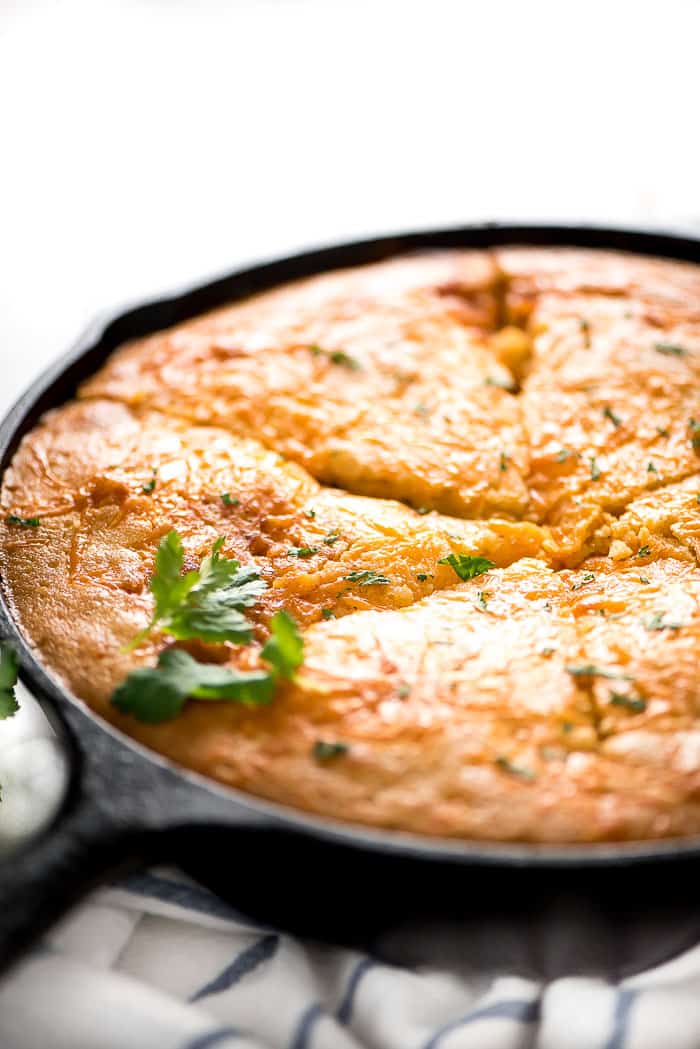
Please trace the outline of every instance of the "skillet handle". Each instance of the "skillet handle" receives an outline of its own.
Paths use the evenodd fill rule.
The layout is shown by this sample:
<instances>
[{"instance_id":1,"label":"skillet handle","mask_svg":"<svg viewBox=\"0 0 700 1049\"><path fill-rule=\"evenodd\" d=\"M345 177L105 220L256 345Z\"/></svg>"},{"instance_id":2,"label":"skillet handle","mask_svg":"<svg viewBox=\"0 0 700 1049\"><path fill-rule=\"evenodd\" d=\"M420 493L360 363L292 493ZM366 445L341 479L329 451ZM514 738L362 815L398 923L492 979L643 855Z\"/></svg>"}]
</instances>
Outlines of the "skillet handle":
<instances>
[{"instance_id":1,"label":"skillet handle","mask_svg":"<svg viewBox=\"0 0 700 1049\"><path fill-rule=\"evenodd\" d=\"M0 867L0 974L13 963L83 896L103 881L137 864L140 850L136 835L105 821L103 809L84 796L77 795L69 799L52 824L18 853L3 861Z\"/></svg>"},{"instance_id":2,"label":"skillet handle","mask_svg":"<svg viewBox=\"0 0 700 1049\"><path fill-rule=\"evenodd\" d=\"M173 770L147 758L93 721L86 711L64 699L47 711L59 731L68 752L70 779L63 804L51 823L17 852L0 863L0 973L13 963L77 902L98 885L143 864L166 859L168 815L179 802L186 812L181 786Z\"/></svg>"}]
</instances>

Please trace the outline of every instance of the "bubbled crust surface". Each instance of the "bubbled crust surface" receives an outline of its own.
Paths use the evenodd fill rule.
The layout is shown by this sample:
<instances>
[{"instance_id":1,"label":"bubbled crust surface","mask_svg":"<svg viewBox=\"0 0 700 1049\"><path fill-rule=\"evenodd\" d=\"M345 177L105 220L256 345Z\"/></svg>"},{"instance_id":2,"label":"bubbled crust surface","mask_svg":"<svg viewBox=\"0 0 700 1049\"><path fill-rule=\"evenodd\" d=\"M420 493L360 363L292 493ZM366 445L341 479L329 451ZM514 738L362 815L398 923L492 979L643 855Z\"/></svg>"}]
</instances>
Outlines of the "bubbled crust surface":
<instances>
[{"instance_id":1,"label":"bubbled crust surface","mask_svg":"<svg viewBox=\"0 0 700 1049\"><path fill-rule=\"evenodd\" d=\"M683 835L700 831L700 441L691 420L700 419L700 271L696 266L605 252L508 248L492 252L441 252L326 275L236 304L122 348L82 389L81 400L56 410L24 440L2 484L3 515L40 516L40 528L0 525L0 569L20 621L46 663L101 714L172 759L244 790L328 816L434 835L508 841L585 842ZM254 565L270 585L252 613L257 637L249 648L194 645L197 658L255 666L271 614L286 607L305 635L305 665L268 708L191 702L177 720L149 727L117 713L108 700L115 685L137 664L152 664L169 639L155 638L128 655L119 650L150 618L149 580L159 539L174 527L182 537L188 567L194 567L223 533L225 554ZM466 584L438 560L451 553L486 556L498 567ZM347 752L321 762L312 755L315 741L344 742ZM367 569L390 582L362 587L346 576Z\"/></svg>"}]
</instances>

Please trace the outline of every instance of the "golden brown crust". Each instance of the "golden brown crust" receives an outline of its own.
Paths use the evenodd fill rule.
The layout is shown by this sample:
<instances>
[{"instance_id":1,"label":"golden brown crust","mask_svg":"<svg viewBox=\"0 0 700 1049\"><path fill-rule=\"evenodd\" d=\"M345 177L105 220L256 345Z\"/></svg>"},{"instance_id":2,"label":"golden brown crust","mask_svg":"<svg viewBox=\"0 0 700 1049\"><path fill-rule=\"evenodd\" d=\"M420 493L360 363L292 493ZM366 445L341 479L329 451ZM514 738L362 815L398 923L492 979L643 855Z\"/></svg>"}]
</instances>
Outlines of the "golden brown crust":
<instances>
[{"instance_id":1,"label":"golden brown crust","mask_svg":"<svg viewBox=\"0 0 700 1049\"><path fill-rule=\"evenodd\" d=\"M399 608L458 581L451 566L437 563L449 554L483 556L502 566L521 557L542 554L546 533L529 522L459 520L435 514L421 515L397 502L370 499L319 486L305 471L258 444L213 427L198 427L176 418L107 401L73 402L49 414L41 425L25 438L3 483L3 513L42 519L40 530L0 522L0 569L27 631L77 694L104 704L133 659L118 651L148 620L152 603L147 590L159 541L173 528L180 533L189 567L197 566L220 534L226 536L223 554L255 567L269 586L253 611L262 631L273 613L285 607L303 628L319 619L324 608L338 617L368 608ZM359 585L346 577L369 570L388 578L386 585ZM153 647L139 649L136 659L153 661ZM297 549L314 552L301 558L289 554ZM227 506L221 497L226 492L236 504ZM88 644L88 659L76 656ZM96 676L92 663L99 660L100 672Z\"/></svg>"},{"instance_id":2,"label":"golden brown crust","mask_svg":"<svg viewBox=\"0 0 700 1049\"><path fill-rule=\"evenodd\" d=\"M107 718L171 758L231 785L324 815L424 833L480 839L561 842L635 839L700 832L700 437L700 270L695 266L605 252L509 248L490 253L441 252L323 276L236 304L121 349L82 390L82 400L55 411L24 440L2 484L3 514L42 518L40 529L0 524L0 571L22 626L50 668ZM168 639L154 639L128 655L120 649L149 619L153 600L147 590L158 542L173 527L182 537L188 566L197 565L218 535L226 535L225 554L256 567L269 586L252 612L256 637L251 647L203 646L197 653L220 662L254 666L271 614L284 607L294 615L306 635L304 668L267 709L191 701L179 719L150 727L118 714L109 699L114 686L137 664L152 665ZM465 584L441 561L449 553L486 556L499 567ZM312 754L315 741L344 743L348 751L321 761ZM346 577L364 569L380 573L389 583L359 587Z\"/></svg>"}]
</instances>

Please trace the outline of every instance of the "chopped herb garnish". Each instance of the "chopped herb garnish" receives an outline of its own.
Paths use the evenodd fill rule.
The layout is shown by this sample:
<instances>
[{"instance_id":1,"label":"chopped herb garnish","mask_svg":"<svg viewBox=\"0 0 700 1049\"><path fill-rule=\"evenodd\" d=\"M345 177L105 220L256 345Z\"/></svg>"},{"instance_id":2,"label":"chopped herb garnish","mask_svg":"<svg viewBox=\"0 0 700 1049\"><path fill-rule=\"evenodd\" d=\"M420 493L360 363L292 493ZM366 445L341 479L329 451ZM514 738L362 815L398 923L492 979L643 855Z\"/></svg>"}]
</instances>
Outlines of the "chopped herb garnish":
<instances>
[{"instance_id":1,"label":"chopped herb garnish","mask_svg":"<svg viewBox=\"0 0 700 1049\"><path fill-rule=\"evenodd\" d=\"M340 538L340 534L337 530L333 532L330 532L325 536L323 541L325 545L333 545Z\"/></svg>"},{"instance_id":2,"label":"chopped herb garnish","mask_svg":"<svg viewBox=\"0 0 700 1049\"><path fill-rule=\"evenodd\" d=\"M700 422L691 417L688 424L691 434L691 441L692 447L696 450L700 450Z\"/></svg>"},{"instance_id":3,"label":"chopped herb garnish","mask_svg":"<svg viewBox=\"0 0 700 1049\"><path fill-rule=\"evenodd\" d=\"M616 671L610 671L592 664L584 664L580 665L569 665L565 667L566 672L575 677L600 677L613 679L632 680L629 676Z\"/></svg>"},{"instance_id":4,"label":"chopped herb garnish","mask_svg":"<svg viewBox=\"0 0 700 1049\"><path fill-rule=\"evenodd\" d=\"M647 472L652 473L658 473L657 469L652 461L650 461L647 465Z\"/></svg>"},{"instance_id":5,"label":"chopped herb garnish","mask_svg":"<svg viewBox=\"0 0 700 1049\"><path fill-rule=\"evenodd\" d=\"M654 344L654 349L659 353L663 355L670 356L681 357L685 356L687 352L685 348L679 345L665 342L658 342Z\"/></svg>"},{"instance_id":6,"label":"chopped herb garnish","mask_svg":"<svg viewBox=\"0 0 700 1049\"><path fill-rule=\"evenodd\" d=\"M500 756L495 759L495 764L501 769L509 774L525 780L530 781L534 779L534 774L531 770L513 763L506 757Z\"/></svg>"},{"instance_id":7,"label":"chopped herb garnish","mask_svg":"<svg viewBox=\"0 0 700 1049\"><path fill-rule=\"evenodd\" d=\"M357 583L361 586L378 585L386 585L390 584L391 580L382 574L371 570L360 570L352 572L344 577L345 580L352 582Z\"/></svg>"},{"instance_id":8,"label":"chopped herb garnish","mask_svg":"<svg viewBox=\"0 0 700 1049\"><path fill-rule=\"evenodd\" d=\"M540 650L540 654L545 657L549 657L554 653L555 649L551 647L546 647Z\"/></svg>"},{"instance_id":9,"label":"chopped herb garnish","mask_svg":"<svg viewBox=\"0 0 700 1049\"><path fill-rule=\"evenodd\" d=\"M656 613L642 624L650 631L659 631L667 629L674 630L680 629L683 624L676 622L670 622L664 621L664 613Z\"/></svg>"},{"instance_id":10,"label":"chopped herb garnish","mask_svg":"<svg viewBox=\"0 0 700 1049\"><path fill-rule=\"evenodd\" d=\"M639 557L646 557L651 555L651 549L649 545L642 545L638 550L636 556Z\"/></svg>"},{"instance_id":11,"label":"chopped herb garnish","mask_svg":"<svg viewBox=\"0 0 700 1049\"><path fill-rule=\"evenodd\" d=\"M669 430L663 427L658 427L657 425L656 429L657 433L661 436L667 438L669 437Z\"/></svg>"},{"instance_id":12,"label":"chopped herb garnish","mask_svg":"<svg viewBox=\"0 0 700 1049\"><path fill-rule=\"evenodd\" d=\"M641 713L645 711L647 706L646 701L642 698L612 691L610 694L609 700L612 705L623 707L635 713Z\"/></svg>"},{"instance_id":13,"label":"chopped herb garnish","mask_svg":"<svg viewBox=\"0 0 700 1049\"><path fill-rule=\"evenodd\" d=\"M639 576L639 581L644 585L649 585L650 581L647 577L643 576Z\"/></svg>"},{"instance_id":14,"label":"chopped herb garnish","mask_svg":"<svg viewBox=\"0 0 700 1049\"><path fill-rule=\"evenodd\" d=\"M561 726L562 730L566 735L572 732L574 728L574 724L568 721L564 721Z\"/></svg>"},{"instance_id":15,"label":"chopped herb garnish","mask_svg":"<svg viewBox=\"0 0 700 1049\"><path fill-rule=\"evenodd\" d=\"M315 519L316 513L314 509L309 509L303 512L308 519L312 520Z\"/></svg>"},{"instance_id":16,"label":"chopped herb garnish","mask_svg":"<svg viewBox=\"0 0 700 1049\"><path fill-rule=\"evenodd\" d=\"M431 508L425 507L421 507L416 510L416 512L420 515L426 515L430 513L431 513Z\"/></svg>"},{"instance_id":17,"label":"chopped herb garnish","mask_svg":"<svg viewBox=\"0 0 700 1049\"><path fill-rule=\"evenodd\" d=\"M595 580L595 574L591 572L586 572L579 581L571 584L571 590L579 590L587 584Z\"/></svg>"},{"instance_id":18,"label":"chopped herb garnish","mask_svg":"<svg viewBox=\"0 0 700 1049\"><path fill-rule=\"evenodd\" d=\"M621 418L614 413L610 407L606 405L603 410L603 416L611 422L616 429L621 423Z\"/></svg>"},{"instance_id":19,"label":"chopped herb garnish","mask_svg":"<svg viewBox=\"0 0 700 1049\"><path fill-rule=\"evenodd\" d=\"M595 456L590 457L590 475L592 480L596 481L600 479L602 472L596 460Z\"/></svg>"},{"instance_id":20,"label":"chopped herb garnish","mask_svg":"<svg viewBox=\"0 0 700 1049\"><path fill-rule=\"evenodd\" d=\"M308 348L310 353L315 357L325 356L331 363L348 368L350 370L361 370L361 365L359 361L342 350L329 351L324 349L317 344L311 344Z\"/></svg>"},{"instance_id":21,"label":"chopped herb garnish","mask_svg":"<svg viewBox=\"0 0 700 1049\"><path fill-rule=\"evenodd\" d=\"M338 365L345 367L351 370L360 370L361 366L358 360L343 351L334 351L329 354L329 358L332 363Z\"/></svg>"},{"instance_id":22,"label":"chopped herb garnish","mask_svg":"<svg viewBox=\"0 0 700 1049\"><path fill-rule=\"evenodd\" d=\"M328 608L322 608L321 613L322 620L330 620L335 618L335 614L332 609Z\"/></svg>"},{"instance_id":23,"label":"chopped herb garnish","mask_svg":"<svg viewBox=\"0 0 700 1049\"><path fill-rule=\"evenodd\" d=\"M297 629L295 621L283 610L274 615L270 621L270 636L261 651L261 656L274 670L278 677L289 680L293 677L294 672L302 662L303 656L303 640Z\"/></svg>"},{"instance_id":24,"label":"chopped herb garnish","mask_svg":"<svg viewBox=\"0 0 700 1049\"><path fill-rule=\"evenodd\" d=\"M156 668L139 668L131 672L126 679L113 693L112 702L122 713L131 714L142 722L155 723L177 717L189 697L206 700L230 700L252 705L268 703L272 699L275 682L274 676L264 670L241 672L214 664L201 664L180 648L161 651Z\"/></svg>"},{"instance_id":25,"label":"chopped herb garnish","mask_svg":"<svg viewBox=\"0 0 700 1049\"><path fill-rule=\"evenodd\" d=\"M302 559L310 557L314 555L318 552L318 547L312 546L310 547L293 547L288 549L287 553L288 557L300 558Z\"/></svg>"},{"instance_id":26,"label":"chopped herb garnish","mask_svg":"<svg viewBox=\"0 0 700 1049\"><path fill-rule=\"evenodd\" d=\"M568 448L562 448L557 454L555 458L558 463L562 463L568 460L572 453Z\"/></svg>"},{"instance_id":27,"label":"chopped herb garnish","mask_svg":"<svg viewBox=\"0 0 700 1049\"><path fill-rule=\"evenodd\" d=\"M488 611L487 604L487 599L491 596L489 592L478 591L475 603L478 608L483 611Z\"/></svg>"},{"instance_id":28,"label":"chopped herb garnish","mask_svg":"<svg viewBox=\"0 0 700 1049\"><path fill-rule=\"evenodd\" d=\"M584 336L584 343L586 348L590 348L591 344L590 334L591 326L589 321L584 318L580 318L579 323L580 329Z\"/></svg>"},{"instance_id":29,"label":"chopped herb garnish","mask_svg":"<svg viewBox=\"0 0 700 1049\"><path fill-rule=\"evenodd\" d=\"M237 507L240 503L240 499L231 495L229 492L221 493L221 499L224 505L228 507Z\"/></svg>"},{"instance_id":30,"label":"chopped herb garnish","mask_svg":"<svg viewBox=\"0 0 700 1049\"><path fill-rule=\"evenodd\" d=\"M41 519L38 517L31 517L25 518L15 515L9 515L5 518L6 524L32 528L40 527Z\"/></svg>"},{"instance_id":31,"label":"chopped herb garnish","mask_svg":"<svg viewBox=\"0 0 700 1049\"><path fill-rule=\"evenodd\" d=\"M397 697L402 700L407 698L411 693L411 686L405 683L402 683L397 690Z\"/></svg>"},{"instance_id":32,"label":"chopped herb garnish","mask_svg":"<svg viewBox=\"0 0 700 1049\"><path fill-rule=\"evenodd\" d=\"M196 638L210 643L233 642L238 644L248 642L252 636L252 626L243 614L243 610L253 605L267 585L252 567L242 567L237 560L222 558L220 552L225 537L217 538L210 555L204 558L199 569L190 571L183 575L184 553L178 532L172 531L161 540L156 556L155 571L150 582L150 589L155 598L155 607L150 623L126 647L127 651L137 647L155 628L181 641Z\"/></svg>"},{"instance_id":33,"label":"chopped herb garnish","mask_svg":"<svg viewBox=\"0 0 700 1049\"><path fill-rule=\"evenodd\" d=\"M321 740L317 740L312 747L312 754L315 759L319 761L326 761L346 754L349 750L349 746L341 742L332 742Z\"/></svg>"},{"instance_id":34,"label":"chopped herb garnish","mask_svg":"<svg viewBox=\"0 0 700 1049\"><path fill-rule=\"evenodd\" d=\"M477 557L461 554L451 554L438 561L438 564L443 564L451 566L460 579L464 581L472 579L486 572L495 567L495 563L483 557Z\"/></svg>"},{"instance_id":35,"label":"chopped herb garnish","mask_svg":"<svg viewBox=\"0 0 700 1049\"><path fill-rule=\"evenodd\" d=\"M426 573L417 573L416 578L419 581L423 582L427 580L428 578L428 574Z\"/></svg>"},{"instance_id":36,"label":"chopped herb garnish","mask_svg":"<svg viewBox=\"0 0 700 1049\"><path fill-rule=\"evenodd\" d=\"M425 416L429 415L430 411L428 407L422 402L420 402L415 405L414 410L414 414L421 416Z\"/></svg>"},{"instance_id":37,"label":"chopped herb garnish","mask_svg":"<svg viewBox=\"0 0 700 1049\"><path fill-rule=\"evenodd\" d=\"M0 641L0 720L12 717L19 708L14 689L17 681L19 663L17 654L12 644L6 641Z\"/></svg>"},{"instance_id":38,"label":"chopped herb garnish","mask_svg":"<svg viewBox=\"0 0 700 1049\"><path fill-rule=\"evenodd\" d=\"M501 471L506 471L508 467L508 459L509 457L507 453L501 451L500 455L499 466Z\"/></svg>"},{"instance_id":39,"label":"chopped herb garnish","mask_svg":"<svg viewBox=\"0 0 700 1049\"><path fill-rule=\"evenodd\" d=\"M484 381L484 385L491 386L503 389L509 392L514 392L516 389L516 384L512 378L502 378L489 376Z\"/></svg>"},{"instance_id":40,"label":"chopped herb garnish","mask_svg":"<svg viewBox=\"0 0 700 1049\"><path fill-rule=\"evenodd\" d=\"M155 488L156 484L157 470L154 468L152 471L152 476L150 480L146 483L142 485L142 489L145 493L149 494L153 492Z\"/></svg>"}]
</instances>

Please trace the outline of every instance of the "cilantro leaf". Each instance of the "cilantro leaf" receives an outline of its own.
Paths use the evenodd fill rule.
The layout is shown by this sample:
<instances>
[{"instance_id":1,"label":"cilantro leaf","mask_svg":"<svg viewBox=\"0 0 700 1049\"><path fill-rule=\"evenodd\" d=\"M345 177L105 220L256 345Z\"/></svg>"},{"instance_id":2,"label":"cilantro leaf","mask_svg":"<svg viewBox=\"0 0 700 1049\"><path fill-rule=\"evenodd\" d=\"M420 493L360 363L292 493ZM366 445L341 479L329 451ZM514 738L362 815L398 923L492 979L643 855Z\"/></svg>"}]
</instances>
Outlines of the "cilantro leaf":
<instances>
[{"instance_id":1,"label":"cilantro leaf","mask_svg":"<svg viewBox=\"0 0 700 1049\"><path fill-rule=\"evenodd\" d=\"M595 574L591 572L585 572L579 581L572 583L570 588L572 591L579 590L587 584L595 580Z\"/></svg>"},{"instance_id":2,"label":"cilantro leaf","mask_svg":"<svg viewBox=\"0 0 700 1049\"><path fill-rule=\"evenodd\" d=\"M17 654L11 643L4 641L0 643L0 720L11 717L20 709L13 689L17 681L19 663Z\"/></svg>"},{"instance_id":3,"label":"cilantro leaf","mask_svg":"<svg viewBox=\"0 0 700 1049\"><path fill-rule=\"evenodd\" d=\"M464 581L472 579L486 572L495 567L495 563L483 557L477 557L461 554L451 554L438 561L438 564L450 565L460 579Z\"/></svg>"},{"instance_id":4,"label":"cilantro leaf","mask_svg":"<svg viewBox=\"0 0 700 1049\"><path fill-rule=\"evenodd\" d=\"M344 577L345 580L358 583L360 586L379 585L386 585L390 584L391 580L382 574L371 570L358 570L352 572Z\"/></svg>"},{"instance_id":5,"label":"cilantro leaf","mask_svg":"<svg viewBox=\"0 0 700 1049\"><path fill-rule=\"evenodd\" d=\"M307 347L314 358L324 356L333 364L341 366L353 371L361 370L362 366L358 360L344 351L340 350L329 351L324 349L317 344L312 344Z\"/></svg>"},{"instance_id":6,"label":"cilantro leaf","mask_svg":"<svg viewBox=\"0 0 700 1049\"><path fill-rule=\"evenodd\" d=\"M15 525L24 527L35 528L40 526L41 522L40 517L33 517L23 518L20 516L12 514L7 516L5 520L8 525Z\"/></svg>"},{"instance_id":7,"label":"cilantro leaf","mask_svg":"<svg viewBox=\"0 0 700 1049\"><path fill-rule=\"evenodd\" d=\"M642 623L648 631L659 631L667 629L674 630L678 630L684 625L679 622L664 620L664 613L656 613Z\"/></svg>"},{"instance_id":8,"label":"cilantro leaf","mask_svg":"<svg viewBox=\"0 0 700 1049\"><path fill-rule=\"evenodd\" d=\"M534 773L528 768L514 764L510 759L504 756L499 756L495 758L495 764L503 771L518 778L528 781L532 781L535 777Z\"/></svg>"},{"instance_id":9,"label":"cilantro leaf","mask_svg":"<svg viewBox=\"0 0 700 1049\"><path fill-rule=\"evenodd\" d=\"M160 654L156 668L137 668L113 692L112 703L123 713L131 714L142 722L157 723L178 716L189 697L205 700L234 700L250 705L269 703L274 693L275 677L267 671L261 670L242 672L215 664L201 664L186 652L178 649L168 649Z\"/></svg>"},{"instance_id":10,"label":"cilantro leaf","mask_svg":"<svg viewBox=\"0 0 700 1049\"><path fill-rule=\"evenodd\" d=\"M645 711L647 705L645 700L641 697L615 692L610 692L609 702L613 705L623 707L634 713L641 713Z\"/></svg>"},{"instance_id":11,"label":"cilantro leaf","mask_svg":"<svg viewBox=\"0 0 700 1049\"><path fill-rule=\"evenodd\" d=\"M691 444L694 450L700 450L700 422L694 418L689 418L688 426L691 437Z\"/></svg>"},{"instance_id":12,"label":"cilantro leaf","mask_svg":"<svg viewBox=\"0 0 700 1049\"><path fill-rule=\"evenodd\" d=\"M609 405L606 405L603 410L602 415L603 413L604 418L608 419L613 425L616 429L621 423L621 418L613 412Z\"/></svg>"},{"instance_id":13,"label":"cilantro leaf","mask_svg":"<svg viewBox=\"0 0 700 1049\"><path fill-rule=\"evenodd\" d=\"M612 679L632 680L629 676L623 673L602 668L592 664L583 664L581 665L568 665L564 668L572 677L600 677Z\"/></svg>"},{"instance_id":14,"label":"cilantro leaf","mask_svg":"<svg viewBox=\"0 0 700 1049\"><path fill-rule=\"evenodd\" d=\"M687 352L685 348L679 345L666 342L658 342L654 344L654 349L659 353L663 355L670 356L681 357L685 356Z\"/></svg>"},{"instance_id":15,"label":"cilantro leaf","mask_svg":"<svg viewBox=\"0 0 700 1049\"><path fill-rule=\"evenodd\" d=\"M261 655L264 660L271 665L278 676L285 679L291 679L295 671L301 663L303 658L303 640L298 631L295 621L284 611L280 611L273 616L270 622L271 635L262 650Z\"/></svg>"},{"instance_id":16,"label":"cilantro leaf","mask_svg":"<svg viewBox=\"0 0 700 1049\"><path fill-rule=\"evenodd\" d=\"M322 762L346 754L349 750L348 744L339 741L333 742L318 739L314 744L312 748L312 753L315 759Z\"/></svg>"},{"instance_id":17,"label":"cilantro leaf","mask_svg":"<svg viewBox=\"0 0 700 1049\"><path fill-rule=\"evenodd\" d=\"M179 640L197 638L210 643L232 642L243 643L251 640L252 628L242 610L253 605L267 585L252 567L241 568L238 560L223 558L220 553L225 537L217 538L210 555L203 560L199 569L182 574L184 554L180 538L176 531L171 531L160 543L156 557L155 571L150 583L150 589L155 598L155 609L150 623L126 647L127 652L137 647L154 628L167 633Z\"/></svg>"}]
</instances>

